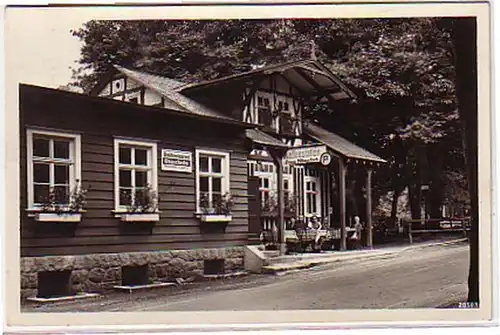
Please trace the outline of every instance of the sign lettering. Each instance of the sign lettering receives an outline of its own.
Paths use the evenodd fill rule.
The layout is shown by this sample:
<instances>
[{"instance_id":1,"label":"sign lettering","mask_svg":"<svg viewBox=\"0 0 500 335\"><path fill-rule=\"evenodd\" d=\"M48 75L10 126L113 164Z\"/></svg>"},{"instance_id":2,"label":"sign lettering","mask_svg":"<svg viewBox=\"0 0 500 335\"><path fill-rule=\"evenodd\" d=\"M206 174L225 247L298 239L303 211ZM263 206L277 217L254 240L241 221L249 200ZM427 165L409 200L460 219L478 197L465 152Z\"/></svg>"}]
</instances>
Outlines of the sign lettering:
<instances>
[{"instance_id":1,"label":"sign lettering","mask_svg":"<svg viewBox=\"0 0 500 335\"><path fill-rule=\"evenodd\" d=\"M161 171L168 171L185 172L192 173L192 152L188 151L175 150L169 149L162 149L161 166Z\"/></svg>"},{"instance_id":2,"label":"sign lettering","mask_svg":"<svg viewBox=\"0 0 500 335\"><path fill-rule=\"evenodd\" d=\"M290 148L287 152L285 157L286 163L291 165L298 164L298 165L316 163L321 163L324 165L328 165L331 160L331 156L327 151L327 147L324 145L317 145L315 146L300 147L294 148Z\"/></svg>"}]
</instances>

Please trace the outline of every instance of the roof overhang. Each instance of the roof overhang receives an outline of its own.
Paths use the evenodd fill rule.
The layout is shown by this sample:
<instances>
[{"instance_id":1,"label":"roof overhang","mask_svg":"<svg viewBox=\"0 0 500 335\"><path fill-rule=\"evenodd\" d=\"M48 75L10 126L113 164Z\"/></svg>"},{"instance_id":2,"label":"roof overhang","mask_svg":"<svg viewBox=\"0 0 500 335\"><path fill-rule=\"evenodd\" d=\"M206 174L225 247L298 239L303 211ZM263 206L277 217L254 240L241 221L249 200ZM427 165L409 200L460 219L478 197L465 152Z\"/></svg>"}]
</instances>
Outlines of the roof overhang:
<instances>
[{"instance_id":1,"label":"roof overhang","mask_svg":"<svg viewBox=\"0 0 500 335\"><path fill-rule=\"evenodd\" d=\"M246 129L246 137L250 140L255 144L268 148L287 149L288 145L284 143L262 131L257 129Z\"/></svg>"},{"instance_id":2,"label":"roof overhang","mask_svg":"<svg viewBox=\"0 0 500 335\"><path fill-rule=\"evenodd\" d=\"M104 106L118 106L127 109L137 111L138 113L145 112L150 112L157 113L189 119L196 119L200 121L231 125L237 127L245 129L254 128L254 125L233 119L228 119L216 118L209 116L195 114L159 107L134 104L118 100L97 96L90 96L86 94L64 91L52 88L28 84L20 83L19 86L20 91L28 93L38 94L42 94L48 97L46 98L63 99L73 99L77 103L94 103ZM105 107L103 110L107 110Z\"/></svg>"},{"instance_id":3,"label":"roof overhang","mask_svg":"<svg viewBox=\"0 0 500 335\"><path fill-rule=\"evenodd\" d=\"M351 160L365 163L378 164L387 163L387 161L363 148L362 148L342 137L332 132L328 131L313 123L305 123L303 129L305 134L311 138L319 142L324 144L337 155L347 160Z\"/></svg>"},{"instance_id":4,"label":"roof overhang","mask_svg":"<svg viewBox=\"0 0 500 335\"><path fill-rule=\"evenodd\" d=\"M304 97L317 103L336 101L350 99L356 99L355 93L348 88L342 81L325 66L316 60L305 60L285 63L283 64L265 67L242 73L223 77L217 79L188 84L178 89L183 92L190 92L232 84L236 82L243 83L247 82L257 77L278 75L282 77Z\"/></svg>"}]
</instances>

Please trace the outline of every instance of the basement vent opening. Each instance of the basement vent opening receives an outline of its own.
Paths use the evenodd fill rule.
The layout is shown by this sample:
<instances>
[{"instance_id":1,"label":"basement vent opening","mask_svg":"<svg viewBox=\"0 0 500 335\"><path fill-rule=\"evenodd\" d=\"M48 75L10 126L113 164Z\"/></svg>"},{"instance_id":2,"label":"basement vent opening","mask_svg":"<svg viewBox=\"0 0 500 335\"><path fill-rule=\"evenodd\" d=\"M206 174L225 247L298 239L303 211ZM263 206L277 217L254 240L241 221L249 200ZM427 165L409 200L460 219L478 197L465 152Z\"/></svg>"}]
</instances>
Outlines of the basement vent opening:
<instances>
[{"instance_id":1,"label":"basement vent opening","mask_svg":"<svg viewBox=\"0 0 500 335\"><path fill-rule=\"evenodd\" d=\"M225 273L224 269L225 261L224 259L216 259L212 260L204 260L204 274L207 275L214 275L223 274Z\"/></svg>"},{"instance_id":2,"label":"basement vent opening","mask_svg":"<svg viewBox=\"0 0 500 335\"><path fill-rule=\"evenodd\" d=\"M122 266L122 286L130 286L147 285L149 284L148 279L148 264L140 266Z\"/></svg>"},{"instance_id":3,"label":"basement vent opening","mask_svg":"<svg viewBox=\"0 0 500 335\"><path fill-rule=\"evenodd\" d=\"M71 270L66 270L62 271L52 271L38 272L38 283L37 298L51 298L69 296L71 295L71 284L70 280L71 276Z\"/></svg>"}]
</instances>

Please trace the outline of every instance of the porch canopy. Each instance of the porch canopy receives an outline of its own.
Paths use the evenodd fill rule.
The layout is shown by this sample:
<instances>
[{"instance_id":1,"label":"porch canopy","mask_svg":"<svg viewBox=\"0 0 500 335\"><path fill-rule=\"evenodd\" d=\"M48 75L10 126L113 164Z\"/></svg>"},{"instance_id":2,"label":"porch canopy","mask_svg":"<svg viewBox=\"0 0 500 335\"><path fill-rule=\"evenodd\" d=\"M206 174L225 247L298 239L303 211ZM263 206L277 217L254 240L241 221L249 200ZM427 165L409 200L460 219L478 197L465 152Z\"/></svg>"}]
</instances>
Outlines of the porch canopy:
<instances>
[{"instance_id":1,"label":"porch canopy","mask_svg":"<svg viewBox=\"0 0 500 335\"><path fill-rule=\"evenodd\" d=\"M368 151L358 146L344 138L323 128L316 124L311 122L304 122L303 127L303 132L309 137L325 145L336 154L341 156L348 160L363 161L378 164L383 163L387 163L387 161Z\"/></svg>"},{"instance_id":2,"label":"porch canopy","mask_svg":"<svg viewBox=\"0 0 500 335\"><path fill-rule=\"evenodd\" d=\"M334 133L330 132L311 122L305 122L303 126L303 132L309 137L327 146L338 158L339 178L338 183L339 187L340 215L341 249L346 250L346 181L346 164L351 160L356 163L363 162L366 167L366 221L367 243L368 247L371 247L373 242L372 221L372 184L371 180L372 172L372 167L387 162L387 161L368 151L358 146L344 138Z\"/></svg>"}]
</instances>

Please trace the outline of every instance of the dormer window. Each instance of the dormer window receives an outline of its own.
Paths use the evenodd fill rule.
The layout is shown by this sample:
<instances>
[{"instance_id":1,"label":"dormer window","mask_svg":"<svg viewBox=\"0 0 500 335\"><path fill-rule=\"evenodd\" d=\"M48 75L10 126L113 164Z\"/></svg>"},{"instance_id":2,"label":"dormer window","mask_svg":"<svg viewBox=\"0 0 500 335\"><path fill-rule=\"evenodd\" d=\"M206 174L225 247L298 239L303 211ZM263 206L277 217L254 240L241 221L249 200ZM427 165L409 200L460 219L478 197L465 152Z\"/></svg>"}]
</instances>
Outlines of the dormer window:
<instances>
[{"instance_id":1,"label":"dormer window","mask_svg":"<svg viewBox=\"0 0 500 335\"><path fill-rule=\"evenodd\" d=\"M299 112L294 109L294 97L276 92L276 93L265 91L258 91L255 95L254 112L256 117L254 122L264 125L268 130L272 130L277 133L288 136L297 136L301 134L298 128L298 121L296 118Z\"/></svg>"}]
</instances>

